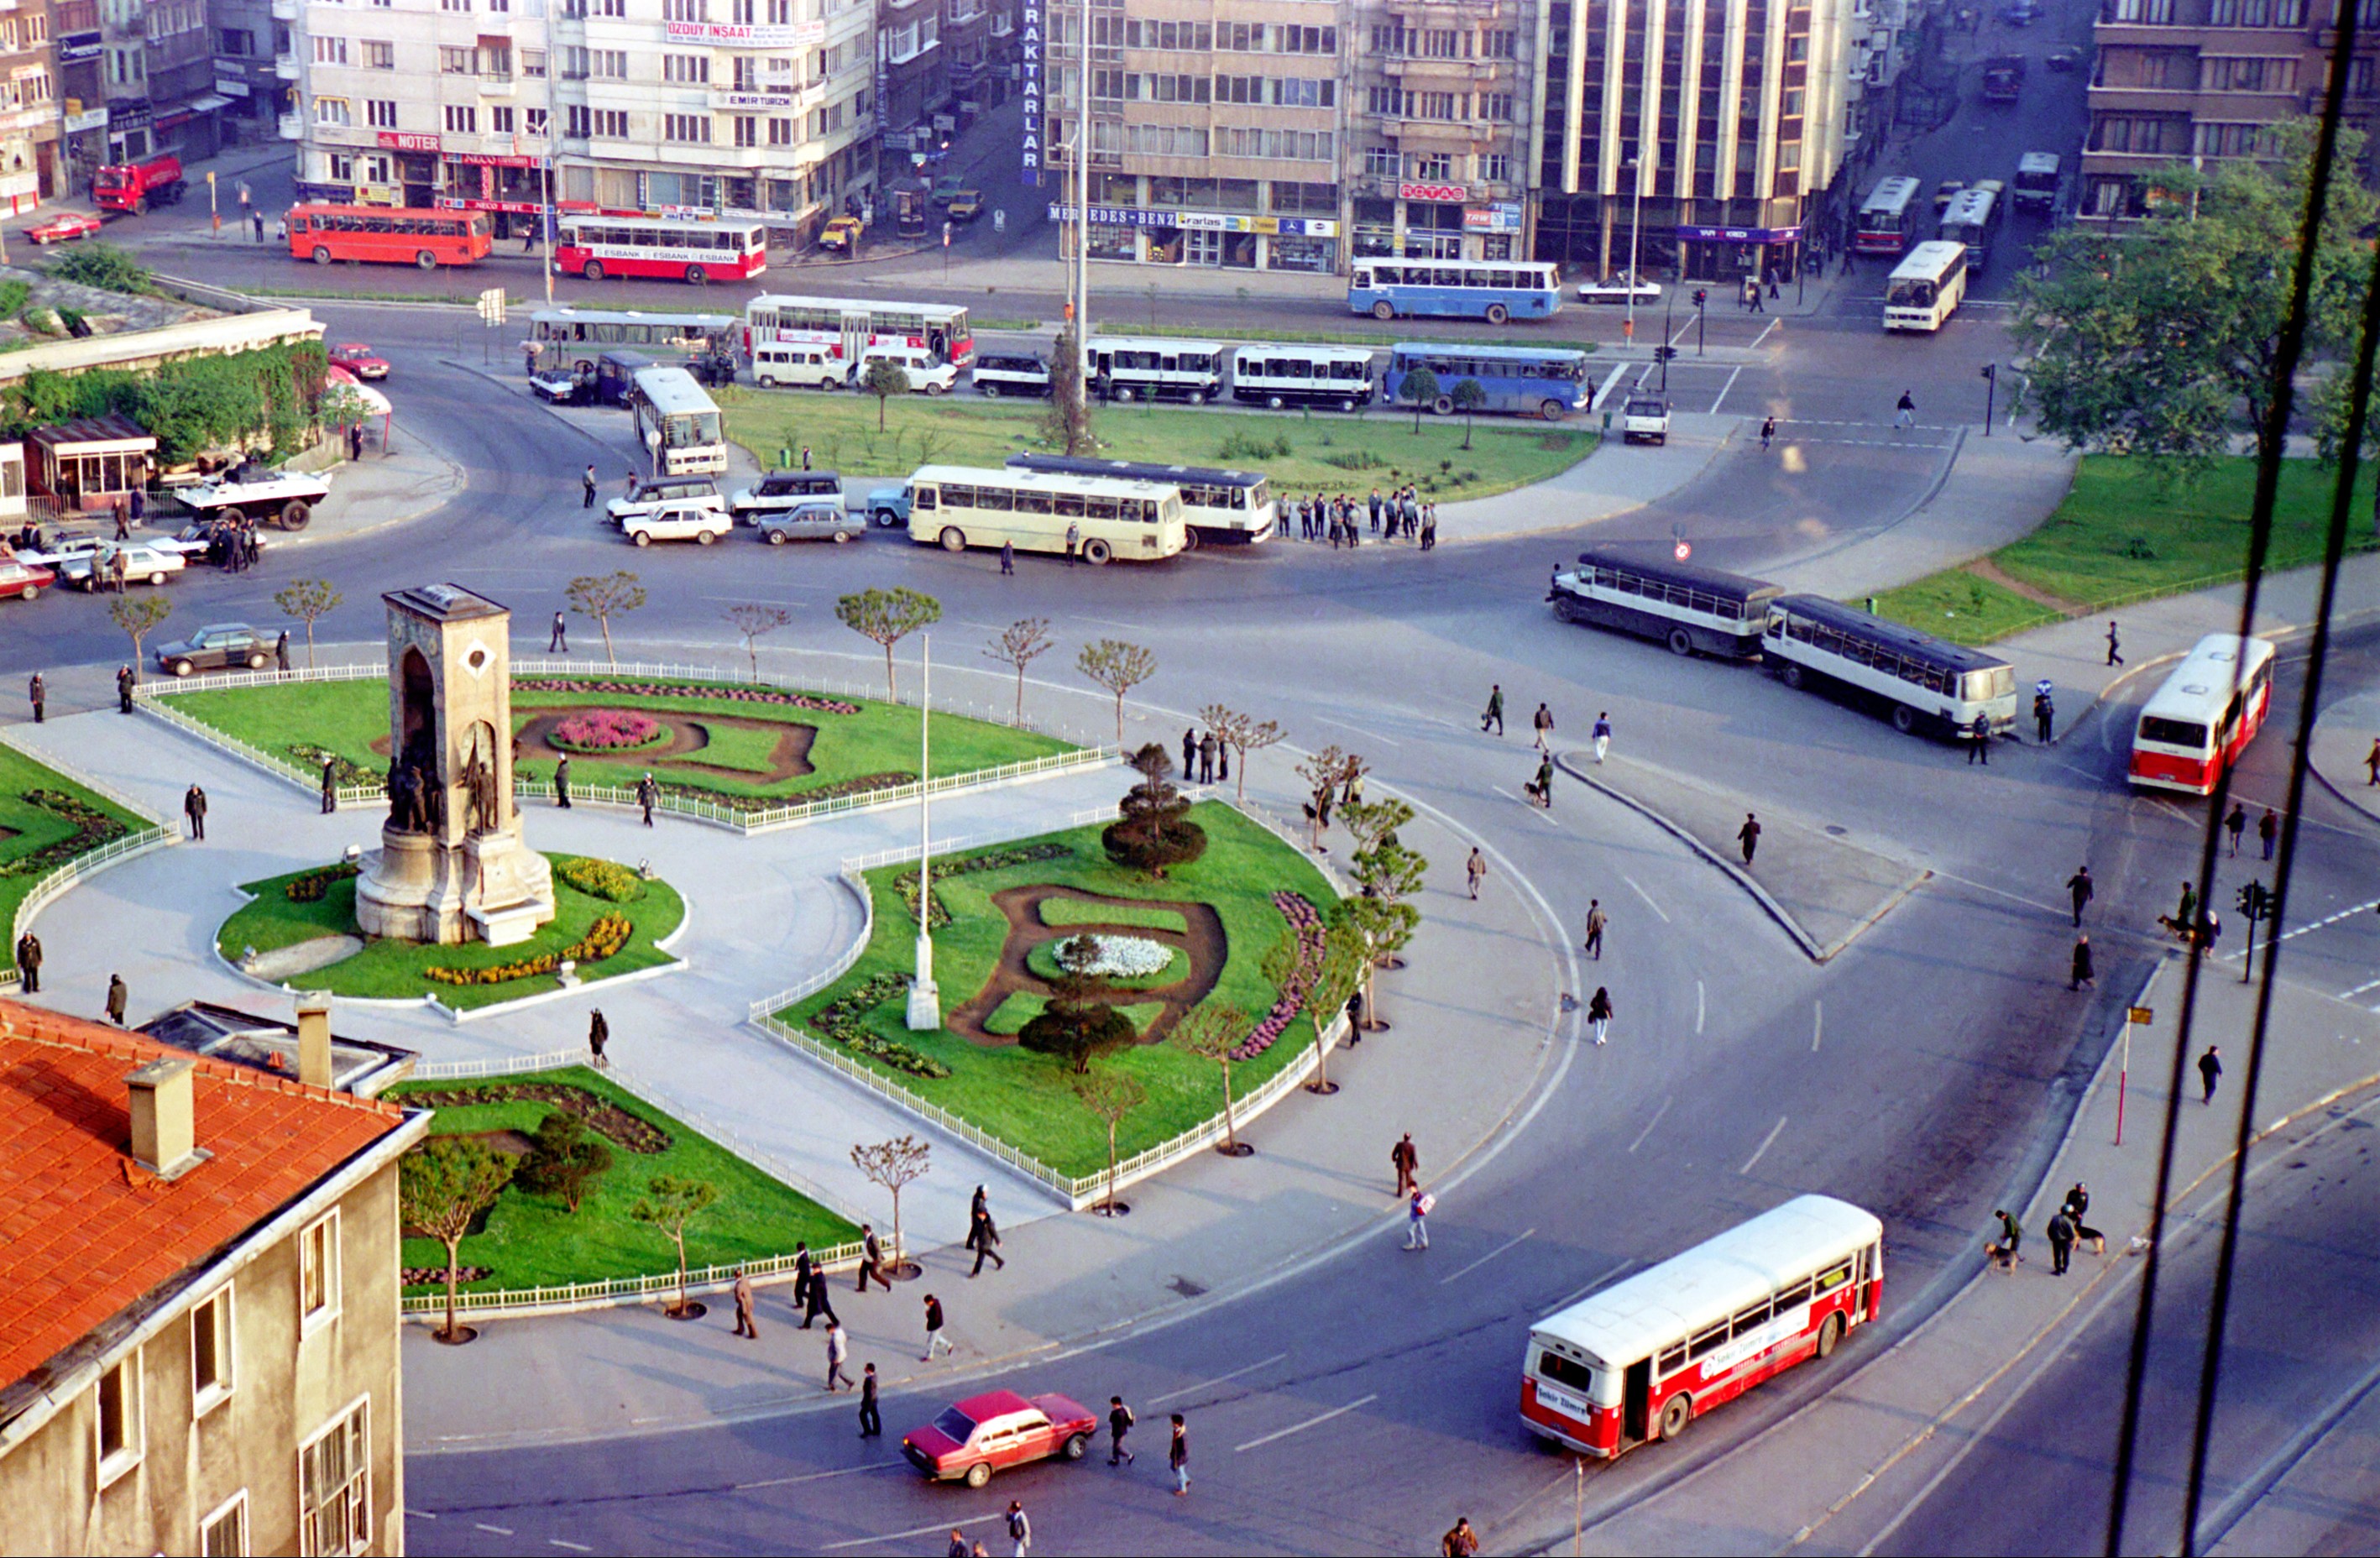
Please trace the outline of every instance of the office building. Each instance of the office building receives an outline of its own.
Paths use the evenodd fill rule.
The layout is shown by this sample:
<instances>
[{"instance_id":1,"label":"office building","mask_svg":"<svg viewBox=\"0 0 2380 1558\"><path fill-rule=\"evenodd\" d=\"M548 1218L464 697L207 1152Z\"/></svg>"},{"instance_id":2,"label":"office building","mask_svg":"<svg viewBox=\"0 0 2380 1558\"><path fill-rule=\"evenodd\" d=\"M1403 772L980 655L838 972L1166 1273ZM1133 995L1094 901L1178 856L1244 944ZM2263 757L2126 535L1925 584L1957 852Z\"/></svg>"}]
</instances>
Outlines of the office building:
<instances>
[{"instance_id":1,"label":"office building","mask_svg":"<svg viewBox=\"0 0 2380 1558\"><path fill-rule=\"evenodd\" d=\"M1539 6L1518 0L1371 0L1354 7L1345 161L1352 255L1492 260L1529 257L1534 211L1530 189Z\"/></svg>"},{"instance_id":2,"label":"office building","mask_svg":"<svg viewBox=\"0 0 2380 1558\"><path fill-rule=\"evenodd\" d=\"M32 211L44 197L61 193L61 113L53 45L53 15L48 0L30 0L0 13L0 213L16 214Z\"/></svg>"}]
</instances>

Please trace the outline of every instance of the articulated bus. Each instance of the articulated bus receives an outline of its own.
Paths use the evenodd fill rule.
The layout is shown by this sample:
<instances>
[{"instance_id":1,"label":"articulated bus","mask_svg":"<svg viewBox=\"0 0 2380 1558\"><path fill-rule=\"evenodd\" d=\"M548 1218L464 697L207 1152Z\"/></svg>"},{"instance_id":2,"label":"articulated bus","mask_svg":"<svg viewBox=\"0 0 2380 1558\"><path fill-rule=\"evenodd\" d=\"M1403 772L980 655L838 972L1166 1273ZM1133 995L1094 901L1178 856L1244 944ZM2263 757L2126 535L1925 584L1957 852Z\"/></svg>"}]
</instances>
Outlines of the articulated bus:
<instances>
[{"instance_id":1,"label":"articulated bus","mask_svg":"<svg viewBox=\"0 0 2380 1558\"><path fill-rule=\"evenodd\" d=\"M1939 330L1963 300L1969 271L1969 252L1964 243L1952 239L1936 239L1915 245L1888 278L1882 318L1883 327L1888 331L1933 332Z\"/></svg>"},{"instance_id":2,"label":"articulated bus","mask_svg":"<svg viewBox=\"0 0 2380 1558\"><path fill-rule=\"evenodd\" d=\"M413 264L425 270L443 265L469 265L489 255L492 246L490 217L484 213L369 206L299 204L287 212L290 255L322 266L336 261Z\"/></svg>"},{"instance_id":3,"label":"articulated bus","mask_svg":"<svg viewBox=\"0 0 2380 1558\"><path fill-rule=\"evenodd\" d=\"M758 364L761 348L776 345L825 346L846 368L857 362L870 347L906 347L925 351L936 361L965 369L976 357L965 307L762 293L747 300L745 314L747 347Z\"/></svg>"},{"instance_id":4,"label":"articulated bus","mask_svg":"<svg viewBox=\"0 0 2380 1558\"><path fill-rule=\"evenodd\" d=\"M1354 262L1347 300L1352 313L1368 313L1381 321L1408 316L1475 318L1499 325L1514 319L1549 318L1561 308L1559 265L1550 262L1431 261L1414 259L1359 259Z\"/></svg>"},{"instance_id":5,"label":"articulated bus","mask_svg":"<svg viewBox=\"0 0 2380 1558\"><path fill-rule=\"evenodd\" d=\"M1992 244L2004 213L2004 187L1997 181L1982 180L1955 195L1937 224L1937 239L1961 243L1965 247L1968 271L1980 272L1986 267Z\"/></svg>"},{"instance_id":6,"label":"articulated bus","mask_svg":"<svg viewBox=\"0 0 2380 1558\"><path fill-rule=\"evenodd\" d=\"M1099 566L1112 560L1154 561L1177 555L1188 545L1182 500L1174 487L1152 482L1005 469L927 466L914 473L907 485L910 540L953 552L1013 543L1016 551L1070 554L1070 530L1082 562Z\"/></svg>"},{"instance_id":7,"label":"articulated bus","mask_svg":"<svg viewBox=\"0 0 2380 1558\"><path fill-rule=\"evenodd\" d=\"M692 359L735 351L738 319L733 315L612 310L564 307L533 312L529 339L539 349L541 359L551 358L569 364L583 373L592 373L594 360L604 352L624 347L644 351L660 358L674 356Z\"/></svg>"},{"instance_id":8,"label":"articulated bus","mask_svg":"<svg viewBox=\"0 0 2380 1558\"><path fill-rule=\"evenodd\" d=\"M1277 507L1267 475L1254 471L1165 465L1035 453L1009 455L1005 465L1016 469L1079 475L1102 476L1172 486L1180 490L1190 550L1208 543L1251 544L1264 541L1273 532Z\"/></svg>"},{"instance_id":9,"label":"articulated bus","mask_svg":"<svg viewBox=\"0 0 2380 1558\"><path fill-rule=\"evenodd\" d=\"M1882 178L1870 192L1858 213L1853 242L1854 252L1868 254L1899 254L1914 239L1922 204L1920 181L1912 176L1894 176Z\"/></svg>"},{"instance_id":10,"label":"articulated bus","mask_svg":"<svg viewBox=\"0 0 2380 1558\"><path fill-rule=\"evenodd\" d=\"M2013 666L1995 655L1933 638L1915 629L1817 596L1787 595L1771 602L1763 651L1764 658L1777 663L1789 688L1837 687L1884 711L1896 729L1905 734L1921 731L1956 738L1969 736L1979 713L1994 734L2005 731L2016 723L2017 700Z\"/></svg>"},{"instance_id":11,"label":"articulated bus","mask_svg":"<svg viewBox=\"0 0 2380 1558\"><path fill-rule=\"evenodd\" d=\"M1770 603L1784 594L1780 585L1679 561L1647 548L1596 548L1578 554L1576 568L1555 573L1548 598L1560 620L1616 629L1663 642L1680 657L1702 653L1739 659L1759 655Z\"/></svg>"},{"instance_id":12,"label":"articulated bus","mask_svg":"<svg viewBox=\"0 0 2380 1558\"><path fill-rule=\"evenodd\" d=\"M758 222L686 220L575 213L562 217L553 253L554 271L596 282L610 277L681 279L692 285L751 279L767 269L766 225Z\"/></svg>"},{"instance_id":13,"label":"articulated bus","mask_svg":"<svg viewBox=\"0 0 2380 1558\"><path fill-rule=\"evenodd\" d=\"M1882 1280L1881 1222L1870 1212L1833 1198L1805 1194L1536 1322L1524 1353L1520 1413L1524 1428L1576 1453L1611 1459L1646 1442L1678 1439L1693 1419L1803 1360L1829 1357L1849 1330L1880 1317Z\"/></svg>"},{"instance_id":14,"label":"articulated bus","mask_svg":"<svg viewBox=\"0 0 2380 1558\"><path fill-rule=\"evenodd\" d=\"M699 475L723 472L728 466L720 409L684 368L653 365L635 371L627 398L638 441L651 452L655 476Z\"/></svg>"},{"instance_id":15,"label":"articulated bus","mask_svg":"<svg viewBox=\"0 0 2380 1558\"><path fill-rule=\"evenodd\" d=\"M2274 647L2263 639L2212 634L2202 639L2144 704L2138 719L2128 774L2131 785L2202 796L2212 794L2224 770L2235 761L2257 733L2268 713Z\"/></svg>"},{"instance_id":16,"label":"articulated bus","mask_svg":"<svg viewBox=\"0 0 2380 1558\"><path fill-rule=\"evenodd\" d=\"M1373 353L1366 347L1268 344L1240 347L1232 354L1232 396L1239 402L1263 405L1271 409L1312 406L1352 413L1371 403L1374 394L1371 366Z\"/></svg>"},{"instance_id":17,"label":"articulated bus","mask_svg":"<svg viewBox=\"0 0 2380 1558\"><path fill-rule=\"evenodd\" d=\"M1381 381L1382 396L1393 404L1401 402L1403 381L1415 369L1428 369L1439 386L1429 408L1439 416L1456 411L1452 389L1465 378L1478 382L1488 396L1486 410L1558 420L1572 410L1586 408L1589 399L1585 354L1580 351L1549 347L1482 347L1400 342L1391 348L1389 367Z\"/></svg>"}]
</instances>

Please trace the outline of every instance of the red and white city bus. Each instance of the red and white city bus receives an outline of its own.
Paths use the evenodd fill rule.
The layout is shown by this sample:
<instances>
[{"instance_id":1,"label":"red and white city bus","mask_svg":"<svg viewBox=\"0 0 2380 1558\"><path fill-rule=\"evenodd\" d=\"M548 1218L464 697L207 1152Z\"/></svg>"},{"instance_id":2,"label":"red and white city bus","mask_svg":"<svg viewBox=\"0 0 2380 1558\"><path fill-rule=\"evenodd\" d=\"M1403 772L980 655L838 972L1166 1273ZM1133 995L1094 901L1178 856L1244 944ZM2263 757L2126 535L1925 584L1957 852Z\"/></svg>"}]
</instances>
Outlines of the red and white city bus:
<instances>
[{"instance_id":1,"label":"red and white city bus","mask_svg":"<svg viewBox=\"0 0 2380 1558\"><path fill-rule=\"evenodd\" d=\"M1881 1223L1866 1211L1831 1198L1806 1194L1540 1321L1532 1329L1524 1361L1520 1417L1527 1430L1578 1453L1609 1459L1650 1440L1677 1438L1692 1419L1806 1358L1828 1357L1849 1329L1879 1317L1881 1299Z\"/></svg>"},{"instance_id":2,"label":"red and white city bus","mask_svg":"<svg viewBox=\"0 0 2380 1558\"><path fill-rule=\"evenodd\" d=\"M2138 719L2129 771L2131 785L2204 796L2212 794L2219 778L2258 732L2268 712L2274 648L2265 639L2220 634L2203 637L2144 704Z\"/></svg>"},{"instance_id":3,"label":"red and white city bus","mask_svg":"<svg viewBox=\"0 0 2380 1558\"><path fill-rule=\"evenodd\" d=\"M1882 178L1871 190L1859 211L1852 247L1861 254L1900 254L1914 239L1923 207L1920 180L1911 176L1893 176Z\"/></svg>"},{"instance_id":4,"label":"red and white city bus","mask_svg":"<svg viewBox=\"0 0 2380 1558\"><path fill-rule=\"evenodd\" d=\"M681 279L690 284L747 280L767 268L766 225L759 222L617 216L600 213L571 213L561 217L553 261L556 272L598 281L610 277Z\"/></svg>"}]
</instances>

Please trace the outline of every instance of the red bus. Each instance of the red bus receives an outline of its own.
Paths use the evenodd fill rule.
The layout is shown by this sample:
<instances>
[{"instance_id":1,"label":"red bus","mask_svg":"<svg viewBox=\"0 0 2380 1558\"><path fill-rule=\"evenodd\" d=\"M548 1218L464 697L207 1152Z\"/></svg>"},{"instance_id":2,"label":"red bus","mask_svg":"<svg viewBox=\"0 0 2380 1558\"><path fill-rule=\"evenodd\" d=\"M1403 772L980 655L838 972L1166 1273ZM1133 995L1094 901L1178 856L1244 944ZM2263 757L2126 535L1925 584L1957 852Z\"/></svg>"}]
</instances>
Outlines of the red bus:
<instances>
[{"instance_id":1,"label":"red bus","mask_svg":"<svg viewBox=\"0 0 2380 1558\"><path fill-rule=\"evenodd\" d=\"M757 222L629 217L597 214L574 214L562 217L552 262L557 272L596 281L610 277L682 279L690 284L748 280L767 268L766 225Z\"/></svg>"},{"instance_id":2,"label":"red bus","mask_svg":"<svg viewBox=\"0 0 2380 1558\"><path fill-rule=\"evenodd\" d=\"M2257 733L2268 712L2274 647L2262 639L2211 634L2199 641L2143 706L2139 717L2128 772L2131 785L2203 796L2211 794L2224 770L2235 761Z\"/></svg>"},{"instance_id":3,"label":"red bus","mask_svg":"<svg viewBox=\"0 0 2380 1558\"><path fill-rule=\"evenodd\" d=\"M291 256L322 265L337 261L414 264L425 270L443 265L469 265L490 254L492 244L490 219L485 213L388 207L316 204L293 206L287 214Z\"/></svg>"},{"instance_id":4,"label":"red bus","mask_svg":"<svg viewBox=\"0 0 2380 1558\"><path fill-rule=\"evenodd\" d=\"M1829 1356L1848 1330L1879 1317L1881 1298L1881 1223L1863 1209L1823 1196L1802 1196L1536 1323L1524 1357L1521 1415L1525 1429L1577 1453L1610 1459L1653 1439L1676 1439L1693 1419L1799 1362Z\"/></svg>"}]
</instances>

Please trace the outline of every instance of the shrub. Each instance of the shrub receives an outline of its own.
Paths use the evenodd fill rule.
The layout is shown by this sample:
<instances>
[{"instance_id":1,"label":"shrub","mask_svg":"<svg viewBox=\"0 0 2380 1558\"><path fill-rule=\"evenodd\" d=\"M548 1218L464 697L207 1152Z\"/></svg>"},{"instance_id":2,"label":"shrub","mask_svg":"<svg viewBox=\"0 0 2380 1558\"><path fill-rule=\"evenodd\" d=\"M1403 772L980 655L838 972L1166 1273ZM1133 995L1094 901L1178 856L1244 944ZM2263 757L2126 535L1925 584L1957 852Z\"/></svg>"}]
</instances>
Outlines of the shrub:
<instances>
[{"instance_id":1,"label":"shrub","mask_svg":"<svg viewBox=\"0 0 2380 1558\"><path fill-rule=\"evenodd\" d=\"M911 1047L880 1036L865 1026L866 1015L908 987L909 976L894 971L877 974L821 1008L813 1023L822 1037L904 1073L930 1080L950 1076L950 1067Z\"/></svg>"},{"instance_id":2,"label":"shrub","mask_svg":"<svg viewBox=\"0 0 2380 1558\"><path fill-rule=\"evenodd\" d=\"M1053 999L1042 1013L1026 1022L1018 1032L1018 1043L1026 1050L1064 1060L1076 1075L1087 1074L1092 1060L1106 1053L1130 1045L1138 1037L1132 1020L1115 1007L1099 1003L1075 1003Z\"/></svg>"},{"instance_id":3,"label":"shrub","mask_svg":"<svg viewBox=\"0 0 2380 1558\"><path fill-rule=\"evenodd\" d=\"M0 876L41 876L90 850L131 832L128 825L96 807L68 793L41 786L21 794L22 800L59 816L75 824L74 834L40 849L0 862Z\"/></svg>"},{"instance_id":4,"label":"shrub","mask_svg":"<svg viewBox=\"0 0 2380 1558\"><path fill-rule=\"evenodd\" d=\"M1317 907L1301 895L1285 891L1274 893L1272 902L1291 926L1298 941L1294 973L1280 989L1274 1004L1244 1041L1231 1053L1234 1062L1252 1059L1265 1052L1301 1014L1305 993L1321 968L1326 948L1326 932Z\"/></svg>"},{"instance_id":5,"label":"shrub","mask_svg":"<svg viewBox=\"0 0 2380 1558\"><path fill-rule=\"evenodd\" d=\"M537 955L511 963L479 968L431 966L424 968L425 977L443 983L460 986L488 986L554 973L565 959L580 964L603 961L620 953L634 932L631 923L625 916L608 912L599 917L582 940L558 951Z\"/></svg>"},{"instance_id":6,"label":"shrub","mask_svg":"<svg viewBox=\"0 0 2380 1558\"><path fill-rule=\"evenodd\" d=\"M335 882L356 877L360 870L357 864L342 862L302 872L285 883L285 895L288 901L298 903L322 902Z\"/></svg>"},{"instance_id":7,"label":"shrub","mask_svg":"<svg viewBox=\"0 0 2380 1558\"><path fill-rule=\"evenodd\" d=\"M516 1180L531 1192L558 1194L570 1212L576 1212L589 1185L613 1166L613 1156L601 1138L589 1134L585 1119L566 1107L549 1111L534 1134L531 1150L516 1171Z\"/></svg>"},{"instance_id":8,"label":"shrub","mask_svg":"<svg viewBox=\"0 0 2380 1558\"><path fill-rule=\"evenodd\" d=\"M1293 452L1293 443L1285 433L1273 437L1234 432L1223 439L1218 449L1219 457L1226 461L1242 460L1255 462L1290 457Z\"/></svg>"},{"instance_id":9,"label":"shrub","mask_svg":"<svg viewBox=\"0 0 2380 1558\"><path fill-rule=\"evenodd\" d=\"M513 687L516 691L619 694L638 697L710 699L792 707L823 712L853 715L861 712L860 706L850 701L758 686L709 686L626 681L599 677L515 677Z\"/></svg>"},{"instance_id":10,"label":"shrub","mask_svg":"<svg viewBox=\"0 0 2380 1558\"><path fill-rule=\"evenodd\" d=\"M565 860L557 867L557 872L569 886L587 895L617 903L632 903L644 895L644 882L635 871L612 861L581 858Z\"/></svg>"},{"instance_id":11,"label":"shrub","mask_svg":"<svg viewBox=\"0 0 2380 1558\"><path fill-rule=\"evenodd\" d=\"M372 785L384 785L384 775L357 763L345 756L311 743L295 741L286 749L318 777L326 756L333 762L334 784L340 787Z\"/></svg>"},{"instance_id":12,"label":"shrub","mask_svg":"<svg viewBox=\"0 0 2380 1558\"><path fill-rule=\"evenodd\" d=\"M46 274L64 281L109 291L138 295L152 292L151 273L124 249L94 239L53 257L42 267Z\"/></svg>"}]
</instances>

